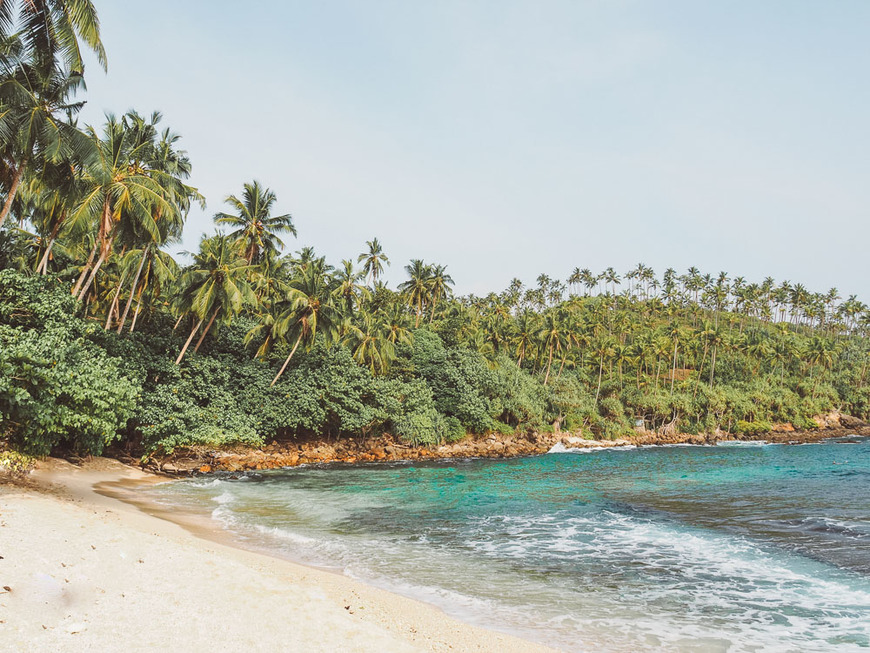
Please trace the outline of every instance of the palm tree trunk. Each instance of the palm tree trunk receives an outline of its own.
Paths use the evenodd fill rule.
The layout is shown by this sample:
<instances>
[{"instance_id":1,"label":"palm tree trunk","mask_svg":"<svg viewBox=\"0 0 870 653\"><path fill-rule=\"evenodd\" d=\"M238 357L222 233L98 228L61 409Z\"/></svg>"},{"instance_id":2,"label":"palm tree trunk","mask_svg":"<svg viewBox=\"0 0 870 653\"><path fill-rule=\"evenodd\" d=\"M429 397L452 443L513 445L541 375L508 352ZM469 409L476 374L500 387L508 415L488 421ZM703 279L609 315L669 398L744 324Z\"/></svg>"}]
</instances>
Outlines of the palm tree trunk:
<instances>
[{"instance_id":1,"label":"palm tree trunk","mask_svg":"<svg viewBox=\"0 0 870 653\"><path fill-rule=\"evenodd\" d=\"M289 363L300 343L302 339L303 334L301 332L290 353L279 371L271 383L270 387L274 386L277 381L283 373Z\"/></svg>"},{"instance_id":2,"label":"palm tree trunk","mask_svg":"<svg viewBox=\"0 0 870 653\"><path fill-rule=\"evenodd\" d=\"M200 319L195 325L191 331L189 336L178 357L174 363L179 366L195 334L203 323L203 319Z\"/></svg>"},{"instance_id":3,"label":"palm tree trunk","mask_svg":"<svg viewBox=\"0 0 870 653\"><path fill-rule=\"evenodd\" d=\"M131 306L141 273L147 258L148 252L150 245L149 245L144 248L141 260L134 278L131 289L130 294L126 303L124 312L120 319L120 323L116 332L119 334L121 333Z\"/></svg>"},{"instance_id":4,"label":"palm tree trunk","mask_svg":"<svg viewBox=\"0 0 870 653\"><path fill-rule=\"evenodd\" d=\"M219 311L220 307L217 307L214 312L207 325L205 329L196 343L194 351L197 352L201 345L206 335L214 322Z\"/></svg>"},{"instance_id":5,"label":"palm tree trunk","mask_svg":"<svg viewBox=\"0 0 870 653\"><path fill-rule=\"evenodd\" d=\"M140 289L137 299L137 305L131 325L129 332L130 334L134 331L138 317L140 313L142 302L143 289Z\"/></svg>"},{"instance_id":6,"label":"palm tree trunk","mask_svg":"<svg viewBox=\"0 0 870 653\"><path fill-rule=\"evenodd\" d=\"M701 362L693 392L693 399L695 398L699 385L703 370L708 348L708 343L705 343L704 351L703 353Z\"/></svg>"},{"instance_id":7,"label":"palm tree trunk","mask_svg":"<svg viewBox=\"0 0 870 653\"><path fill-rule=\"evenodd\" d=\"M38 265L36 272L39 274L43 275L47 274L47 266L52 249L56 241L57 228L56 227L51 237L48 245Z\"/></svg>"},{"instance_id":8,"label":"palm tree trunk","mask_svg":"<svg viewBox=\"0 0 870 653\"><path fill-rule=\"evenodd\" d=\"M595 399L595 403L597 404L600 392L602 378L603 370L603 353L600 359L599 370L598 381Z\"/></svg>"},{"instance_id":9,"label":"palm tree trunk","mask_svg":"<svg viewBox=\"0 0 870 653\"><path fill-rule=\"evenodd\" d=\"M102 265L108 257L112 246L113 238L110 238L101 249L100 255L95 266L92 270L78 297L81 300L86 296L88 291L100 269Z\"/></svg>"},{"instance_id":10,"label":"palm tree trunk","mask_svg":"<svg viewBox=\"0 0 870 653\"><path fill-rule=\"evenodd\" d=\"M560 379L564 368L567 357L567 352L563 358L562 358L558 374L557 375L557 381Z\"/></svg>"},{"instance_id":11,"label":"palm tree trunk","mask_svg":"<svg viewBox=\"0 0 870 653\"><path fill-rule=\"evenodd\" d=\"M104 329L108 330L111 323L112 316L117 313L117 309L120 292L121 292L125 278L124 273L121 276L110 307Z\"/></svg>"},{"instance_id":12,"label":"palm tree trunk","mask_svg":"<svg viewBox=\"0 0 870 653\"><path fill-rule=\"evenodd\" d=\"M711 357L711 366L710 383L710 387L713 387L715 368L716 357L718 346L714 346L713 351Z\"/></svg>"},{"instance_id":13,"label":"palm tree trunk","mask_svg":"<svg viewBox=\"0 0 870 653\"><path fill-rule=\"evenodd\" d=\"M76 283L71 292L72 295L77 297L84 280L91 268L91 266L98 250L99 242L95 242L88 259Z\"/></svg>"},{"instance_id":14,"label":"palm tree trunk","mask_svg":"<svg viewBox=\"0 0 870 653\"><path fill-rule=\"evenodd\" d=\"M173 331L177 330L178 327L183 318L185 317L186 313L182 313L179 317L175 324L173 328Z\"/></svg>"},{"instance_id":15,"label":"palm tree trunk","mask_svg":"<svg viewBox=\"0 0 870 653\"><path fill-rule=\"evenodd\" d=\"M674 353L672 370L670 394L673 395L675 378L675 373L677 358L677 342L675 339L674 346Z\"/></svg>"},{"instance_id":16,"label":"palm tree trunk","mask_svg":"<svg viewBox=\"0 0 870 653\"><path fill-rule=\"evenodd\" d=\"M547 384L551 368L553 353L554 343L551 342L548 360L547 370L545 375L544 386L548 385Z\"/></svg>"},{"instance_id":17,"label":"palm tree trunk","mask_svg":"<svg viewBox=\"0 0 870 653\"><path fill-rule=\"evenodd\" d=\"M655 393L657 396L658 388L658 384L660 373L660 369L661 359L657 354L656 366L655 385Z\"/></svg>"},{"instance_id":18,"label":"palm tree trunk","mask_svg":"<svg viewBox=\"0 0 870 653\"><path fill-rule=\"evenodd\" d=\"M27 164L27 160L25 157L19 165L13 177L9 192L8 191L7 197L0 213L0 228L2 226L11 209L12 204L17 193L24 170Z\"/></svg>"}]
</instances>

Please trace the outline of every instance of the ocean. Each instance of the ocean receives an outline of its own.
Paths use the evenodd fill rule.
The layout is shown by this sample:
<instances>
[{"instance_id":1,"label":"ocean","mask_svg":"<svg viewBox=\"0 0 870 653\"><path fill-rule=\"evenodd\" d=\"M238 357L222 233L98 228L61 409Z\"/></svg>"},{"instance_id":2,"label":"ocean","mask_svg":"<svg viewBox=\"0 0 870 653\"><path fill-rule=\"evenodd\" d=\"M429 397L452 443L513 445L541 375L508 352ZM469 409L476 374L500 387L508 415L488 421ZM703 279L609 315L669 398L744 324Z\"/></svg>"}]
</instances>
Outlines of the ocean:
<instances>
[{"instance_id":1,"label":"ocean","mask_svg":"<svg viewBox=\"0 0 870 653\"><path fill-rule=\"evenodd\" d=\"M870 649L870 438L853 437L803 445L751 443L555 451L543 456L505 460L486 459L303 467L236 476L221 475L174 481L139 490L152 502L205 515L241 545L336 571L386 589L428 602L461 620L572 651L841 651Z\"/></svg>"}]
</instances>

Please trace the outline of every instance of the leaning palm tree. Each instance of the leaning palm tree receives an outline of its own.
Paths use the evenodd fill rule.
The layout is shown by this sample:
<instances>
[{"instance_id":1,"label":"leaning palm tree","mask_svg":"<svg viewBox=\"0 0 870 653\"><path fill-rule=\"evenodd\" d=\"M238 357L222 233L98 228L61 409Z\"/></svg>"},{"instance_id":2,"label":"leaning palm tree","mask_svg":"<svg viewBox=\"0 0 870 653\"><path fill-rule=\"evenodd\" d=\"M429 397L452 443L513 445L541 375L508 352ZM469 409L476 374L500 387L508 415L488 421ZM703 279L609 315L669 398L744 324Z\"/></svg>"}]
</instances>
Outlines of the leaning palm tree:
<instances>
[{"instance_id":1,"label":"leaning palm tree","mask_svg":"<svg viewBox=\"0 0 870 653\"><path fill-rule=\"evenodd\" d=\"M72 292L83 300L103 264L112 252L115 241L119 238L147 238L154 242L162 241L161 222L176 224L181 222L187 205L179 199L177 174L162 170L162 163L155 163L153 131L140 129L134 113L130 113L121 120L109 115L101 137L91 126L87 129L97 153L90 164L84 168L82 199L71 215L71 220L98 221L97 243ZM195 189L188 188L189 194L199 196ZM99 255L94 264L90 263L98 250ZM152 124L160 120L158 114L152 118Z\"/></svg>"},{"instance_id":2,"label":"leaning palm tree","mask_svg":"<svg viewBox=\"0 0 870 653\"><path fill-rule=\"evenodd\" d=\"M161 186L167 198L178 210L167 213L158 212L154 217L158 231L145 230L140 233L136 232L137 222L121 223L118 227L126 227L130 247L141 247L140 260L132 282L132 286L123 313L120 317L117 332L122 333L140 277L146 264L154 261L154 252L160 248L180 240L185 220L192 200L197 199L204 209L204 199L195 189L182 182L188 178L192 167L186 153L175 146L180 137L167 128L157 140L156 127L161 118L160 113L153 113L150 123L132 111L125 116L142 135L139 139L154 142L146 163L151 175Z\"/></svg>"},{"instance_id":3,"label":"leaning palm tree","mask_svg":"<svg viewBox=\"0 0 870 653\"><path fill-rule=\"evenodd\" d=\"M228 321L242 310L243 306L254 301L254 295L247 281L248 263L238 255L229 237L219 234L210 238L204 236L200 244L200 251L194 256L194 264L182 273L179 283L179 297L177 304L182 311L194 315L195 323L175 363L180 364L193 338L207 318L208 322L194 350L197 350L211 327L219 317L223 321Z\"/></svg>"},{"instance_id":4,"label":"leaning palm tree","mask_svg":"<svg viewBox=\"0 0 870 653\"><path fill-rule=\"evenodd\" d=\"M362 272L365 278L371 278L371 284L374 288L378 279L383 272L384 268L384 264L389 265L390 263L389 259L383 252L382 247L377 238L366 242L369 251L361 253L358 257L357 262L364 263Z\"/></svg>"},{"instance_id":5,"label":"leaning palm tree","mask_svg":"<svg viewBox=\"0 0 870 653\"><path fill-rule=\"evenodd\" d=\"M85 103L73 101L74 94L84 86L82 75L69 73L57 67L45 70L12 56L0 64L0 155L7 168L8 186L0 215L0 228L9 215L25 173L36 173L48 166L56 166L71 160L86 162L93 156L93 145L71 120Z\"/></svg>"},{"instance_id":6,"label":"leaning palm tree","mask_svg":"<svg viewBox=\"0 0 870 653\"><path fill-rule=\"evenodd\" d=\"M271 216L271 210L278 197L270 189L262 187L258 181L244 184L244 191L241 199L234 195L228 196L224 201L234 209L235 213L217 213L214 218L216 223L229 225L237 229L229 234L237 243L240 253L251 265L260 263L263 257L280 251L285 246L277 234L285 232L296 236L297 232L290 214Z\"/></svg>"},{"instance_id":7,"label":"leaning palm tree","mask_svg":"<svg viewBox=\"0 0 870 653\"><path fill-rule=\"evenodd\" d=\"M333 296L328 277L319 266L311 265L300 275L289 282L289 290L283 302L279 304L279 313L275 318L271 333L274 340L295 340L292 348L282 366L270 384L273 387L285 370L300 344L312 345L318 332L330 338L338 331L340 316L333 303Z\"/></svg>"},{"instance_id":8,"label":"leaning palm tree","mask_svg":"<svg viewBox=\"0 0 870 653\"><path fill-rule=\"evenodd\" d=\"M63 161L59 165L45 165L39 176L30 176L24 188L24 194L31 198L33 209L30 213L30 221L41 238L40 254L36 263L36 274L47 274L57 240L66 240L72 226L67 219L72 209L78 201L78 184L80 176L80 167L75 165L70 161Z\"/></svg>"}]
</instances>

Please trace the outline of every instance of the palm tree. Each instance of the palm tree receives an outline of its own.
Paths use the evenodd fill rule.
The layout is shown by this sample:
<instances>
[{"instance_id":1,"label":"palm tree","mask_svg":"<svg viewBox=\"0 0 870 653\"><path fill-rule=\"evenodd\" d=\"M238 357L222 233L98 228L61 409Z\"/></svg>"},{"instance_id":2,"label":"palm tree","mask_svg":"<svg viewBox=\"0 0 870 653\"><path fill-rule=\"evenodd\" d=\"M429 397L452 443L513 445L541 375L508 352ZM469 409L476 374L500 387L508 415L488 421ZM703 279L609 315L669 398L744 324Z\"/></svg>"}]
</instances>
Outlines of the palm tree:
<instances>
[{"instance_id":1,"label":"palm tree","mask_svg":"<svg viewBox=\"0 0 870 653\"><path fill-rule=\"evenodd\" d=\"M567 280L567 283L572 290L576 293L576 289L582 282L583 279L580 268L576 266Z\"/></svg>"},{"instance_id":2,"label":"palm tree","mask_svg":"<svg viewBox=\"0 0 870 653\"><path fill-rule=\"evenodd\" d=\"M237 229L229 234L238 244L241 255L247 260L248 264L259 264L264 255L276 253L284 248L284 244L277 234L285 232L296 236L297 232L290 214L271 216L271 210L277 198L274 192L261 186L257 180L244 184L242 200L232 194L224 200L235 210L235 214L220 212L215 215L214 219L217 224L228 224Z\"/></svg>"},{"instance_id":3,"label":"palm tree","mask_svg":"<svg viewBox=\"0 0 870 653\"><path fill-rule=\"evenodd\" d=\"M138 291L135 284L130 292L136 292L136 308L130 326L129 332L132 333L135 329L143 304L144 295L148 296L147 308L153 308L155 302L159 302L163 290L169 287L177 278L179 274L179 267L173 258L167 253L153 247L148 250L144 268L142 272L142 279L138 286Z\"/></svg>"},{"instance_id":4,"label":"palm tree","mask_svg":"<svg viewBox=\"0 0 870 653\"><path fill-rule=\"evenodd\" d=\"M413 341L413 337L408 327L409 320L407 313L399 302L393 302L389 307L380 312L381 318L385 326L388 333L388 339L394 344L411 344Z\"/></svg>"},{"instance_id":5,"label":"palm tree","mask_svg":"<svg viewBox=\"0 0 870 653\"><path fill-rule=\"evenodd\" d=\"M97 153L84 170L82 199L72 213L72 221L98 222L96 245L73 290L73 294L83 299L118 238L146 239L159 244L169 229L162 230L162 221L174 226L182 222L187 205L181 196L201 198L196 190L181 184L178 170L164 171L162 162L154 156L154 129L142 127L138 114L130 112L121 120L109 115L101 138L91 126L88 131ZM161 118L156 113L152 117L151 128ZM98 250L100 254L91 268L92 260Z\"/></svg>"},{"instance_id":6,"label":"palm tree","mask_svg":"<svg viewBox=\"0 0 870 653\"><path fill-rule=\"evenodd\" d=\"M24 175L29 171L33 172L71 160L87 162L93 154L92 142L73 124L72 118L83 106L84 102L76 102L71 99L84 85L81 75L68 73L56 67L45 70L14 58L0 65L0 155L8 167L9 186L0 214L0 228L10 213Z\"/></svg>"},{"instance_id":7,"label":"palm tree","mask_svg":"<svg viewBox=\"0 0 870 653\"><path fill-rule=\"evenodd\" d=\"M682 325L676 321L672 321L667 327L666 334L671 340L673 344L673 356L671 380L671 394L673 394L676 371L678 346L684 335Z\"/></svg>"},{"instance_id":8,"label":"palm tree","mask_svg":"<svg viewBox=\"0 0 870 653\"><path fill-rule=\"evenodd\" d=\"M528 310L524 310L517 318L514 324L512 341L517 359L517 366L521 368L524 359L528 358L529 354L534 347L535 335L537 328L536 317L534 313Z\"/></svg>"},{"instance_id":9,"label":"palm tree","mask_svg":"<svg viewBox=\"0 0 870 653\"><path fill-rule=\"evenodd\" d=\"M79 166L74 165L71 161L64 161L56 165L46 164L38 177L31 175L23 189L22 195L27 196L32 207L29 213L29 219L41 239L41 252L35 270L37 274L47 274L55 245L69 232L70 223L67 219L71 210L78 200Z\"/></svg>"},{"instance_id":10,"label":"palm tree","mask_svg":"<svg viewBox=\"0 0 870 653\"><path fill-rule=\"evenodd\" d=\"M371 279L371 286L376 285L378 279L383 272L384 268L384 264L390 265L389 259L383 252L382 247L377 238L373 238L373 240L365 242L368 248L368 252L363 252L358 256L357 263L364 263L363 268L363 276Z\"/></svg>"},{"instance_id":11,"label":"palm tree","mask_svg":"<svg viewBox=\"0 0 870 653\"><path fill-rule=\"evenodd\" d=\"M139 266L133 277L132 287L123 313L120 317L117 332L121 333L125 324L141 274L147 262L154 262L154 253L158 248L180 240L184 222L192 200L197 198L204 209L204 198L194 189L181 181L189 177L191 170L191 165L185 151L175 150L175 145L180 137L166 128L158 141L154 143L157 124L160 120L160 115L156 113L152 115L152 121L148 123L134 112L128 112L127 117L138 131L142 132L141 139L154 142L153 151L149 153L148 163L152 176L157 178L170 202L180 210L154 216L157 229L156 233L147 230L142 233L134 233L128 234L132 239L131 247L144 244L141 250ZM122 223L123 226L136 228L136 223L128 224Z\"/></svg>"},{"instance_id":12,"label":"palm tree","mask_svg":"<svg viewBox=\"0 0 870 653\"><path fill-rule=\"evenodd\" d=\"M410 264L405 266L405 271L410 276L408 280L399 285L399 290L406 294L408 304L416 311L415 329L419 327L420 321L423 314L423 305L430 300L430 279L432 275L432 268L419 259L412 259Z\"/></svg>"},{"instance_id":13,"label":"palm tree","mask_svg":"<svg viewBox=\"0 0 870 653\"><path fill-rule=\"evenodd\" d=\"M354 359L360 364L369 368L373 374L385 374L396 355L392 335L391 326L377 315L364 315L359 326L352 325L345 340L350 347Z\"/></svg>"},{"instance_id":14,"label":"palm tree","mask_svg":"<svg viewBox=\"0 0 870 653\"><path fill-rule=\"evenodd\" d=\"M349 260L343 260L341 269L334 274L335 284L334 295L344 315L350 317L353 315L359 302L359 297L363 293L368 291L357 283L361 279L362 274L354 270L353 263Z\"/></svg>"},{"instance_id":15,"label":"palm tree","mask_svg":"<svg viewBox=\"0 0 870 653\"><path fill-rule=\"evenodd\" d=\"M6 39L12 36L11 30L18 26L18 35L36 64L45 69L57 62L80 74L85 71L80 40L93 51L105 71L107 62L104 48L101 41L99 20L92 0L0 0L0 37Z\"/></svg>"},{"instance_id":16,"label":"palm tree","mask_svg":"<svg viewBox=\"0 0 870 653\"><path fill-rule=\"evenodd\" d=\"M276 317L271 332L274 340L296 339L284 363L270 384L273 387L285 370L300 344L304 343L310 347L319 331L329 337L337 333L340 317L332 302L332 290L328 277L319 266L308 266L302 274L289 282L289 291L278 307L279 312Z\"/></svg>"},{"instance_id":17,"label":"palm tree","mask_svg":"<svg viewBox=\"0 0 870 653\"><path fill-rule=\"evenodd\" d=\"M175 363L180 364L192 340L207 318L208 322L194 350L197 350L211 327L220 316L221 321L227 321L240 312L245 304L254 302L255 298L248 282L248 262L239 256L230 237L220 234L209 238L204 236L200 243L200 250L194 257L194 264L182 273L179 283L179 294L178 305L183 313L191 313L196 320L184 345Z\"/></svg>"},{"instance_id":18,"label":"palm tree","mask_svg":"<svg viewBox=\"0 0 870 653\"><path fill-rule=\"evenodd\" d=\"M593 352L597 354L599 359L598 370L598 376L597 387L595 397L596 404L600 395L603 372L605 361L610 359L614 355L616 343L614 339L608 335L604 335L596 338L592 343Z\"/></svg>"},{"instance_id":19,"label":"palm tree","mask_svg":"<svg viewBox=\"0 0 870 653\"><path fill-rule=\"evenodd\" d=\"M536 334L541 342L541 351L547 352L547 366L543 385L547 385L549 378L553 358L555 351L562 351L564 342L563 326L561 316L555 309L551 309L545 314L543 328Z\"/></svg>"},{"instance_id":20,"label":"palm tree","mask_svg":"<svg viewBox=\"0 0 870 653\"><path fill-rule=\"evenodd\" d=\"M450 275L446 273L446 266L436 265L430 267L430 275L428 281L428 294L431 305L430 324L433 322L435 314L435 308L440 301L449 297L451 292L450 286L454 286L454 281Z\"/></svg>"}]
</instances>

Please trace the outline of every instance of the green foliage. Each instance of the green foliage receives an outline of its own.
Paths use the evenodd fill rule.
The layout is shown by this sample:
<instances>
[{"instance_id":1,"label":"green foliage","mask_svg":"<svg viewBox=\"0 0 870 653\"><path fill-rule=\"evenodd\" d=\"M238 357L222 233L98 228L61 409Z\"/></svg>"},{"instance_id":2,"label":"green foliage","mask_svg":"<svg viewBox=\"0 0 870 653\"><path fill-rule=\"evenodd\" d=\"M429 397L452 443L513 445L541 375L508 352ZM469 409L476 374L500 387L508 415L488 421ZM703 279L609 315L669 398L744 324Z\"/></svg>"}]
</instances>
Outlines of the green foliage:
<instances>
[{"instance_id":1,"label":"green foliage","mask_svg":"<svg viewBox=\"0 0 870 653\"><path fill-rule=\"evenodd\" d=\"M442 414L455 417L469 431L481 433L489 429L492 423L493 406L490 399L496 388L496 376L487 366L479 354L465 349L448 350L437 335L425 329L415 330L412 360L416 371L432 389L436 409Z\"/></svg>"},{"instance_id":2,"label":"green foliage","mask_svg":"<svg viewBox=\"0 0 870 653\"><path fill-rule=\"evenodd\" d=\"M121 359L110 356L91 339L94 333L93 327L71 316L72 300L66 291L44 279L26 279L7 270L0 272L0 420L0 430L17 450L34 455L47 455L54 446L63 443L82 453L99 454L106 445L119 437L119 432L133 411L140 386L136 376L128 374Z\"/></svg>"},{"instance_id":3,"label":"green foliage","mask_svg":"<svg viewBox=\"0 0 870 653\"><path fill-rule=\"evenodd\" d=\"M749 422L740 420L737 423L735 430L738 433L750 436L758 436L770 432L773 427L773 423L766 421Z\"/></svg>"},{"instance_id":4,"label":"green foliage","mask_svg":"<svg viewBox=\"0 0 870 653\"><path fill-rule=\"evenodd\" d=\"M494 421L491 429L493 433L497 433L503 435L513 435L516 431L515 427L505 423L497 421Z\"/></svg>"},{"instance_id":5,"label":"green foliage","mask_svg":"<svg viewBox=\"0 0 870 653\"><path fill-rule=\"evenodd\" d=\"M283 257L281 235L297 235L291 215L271 216L276 194L256 182L245 184L242 197L228 196L231 211L214 217L234 232L203 238L192 265L180 270L163 249L180 239L191 203L204 198L185 182L193 169L174 132L161 129L159 112L147 119L133 111L81 133L73 120L83 104L75 93L83 87L81 48L88 47L106 65L92 0L33 3L31 20L16 26L8 19L22 2L5 3L7 40L0 67L4 146L3 184L9 195L0 215L0 436L22 450L44 453L59 443L94 453L121 436L153 453L188 446L257 445L271 437L367 435L391 429L410 442L433 444L487 431L579 429L609 438L630 434L637 419L650 429L710 432L720 429L748 432L779 421L814 428L812 417L836 409L870 419L870 309L853 295L842 301L837 289L815 294L799 283L747 283L744 278L667 270L660 279L642 263L622 276L611 267L598 274L576 268L565 282L542 275L528 288L515 279L503 293L453 298L453 281L445 266L413 259L395 293L378 280L389 260L377 238L367 242L367 250L336 270L309 247ZM259 360L251 360L245 346L252 345Z\"/></svg>"}]
</instances>

